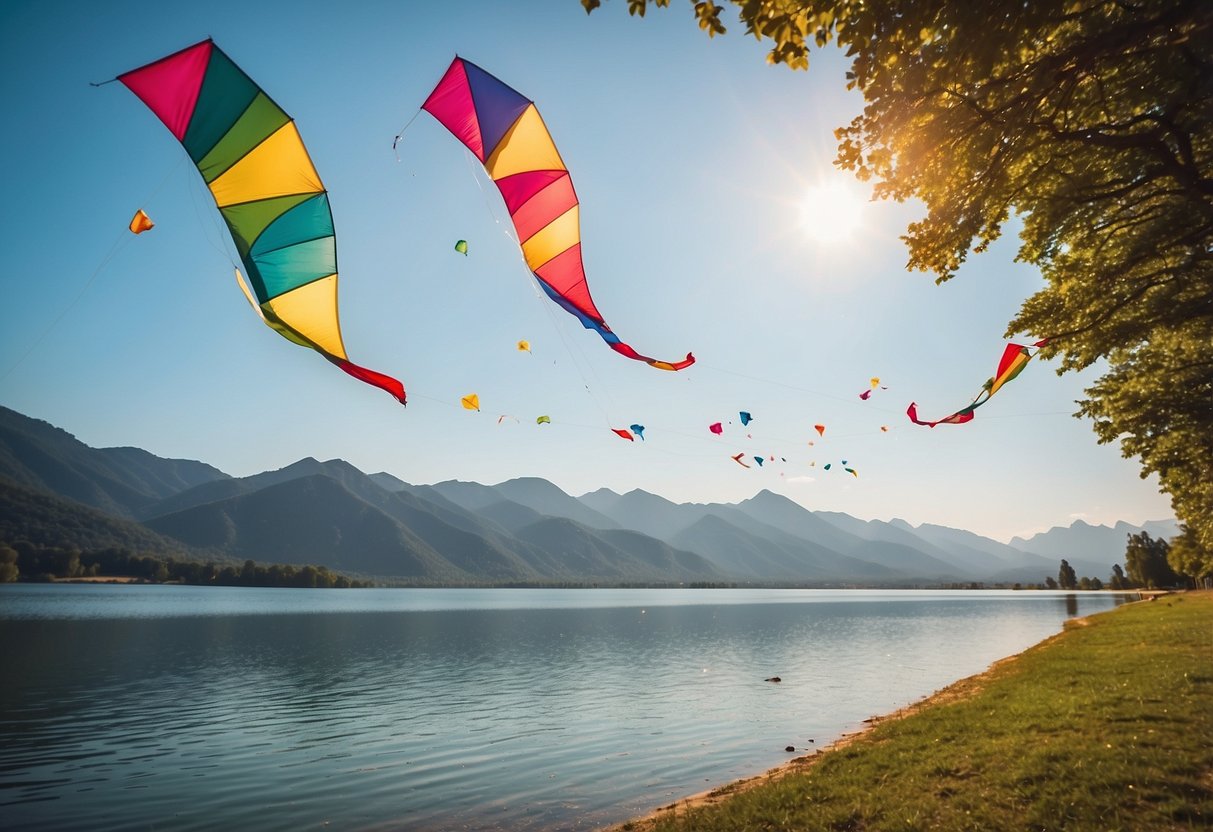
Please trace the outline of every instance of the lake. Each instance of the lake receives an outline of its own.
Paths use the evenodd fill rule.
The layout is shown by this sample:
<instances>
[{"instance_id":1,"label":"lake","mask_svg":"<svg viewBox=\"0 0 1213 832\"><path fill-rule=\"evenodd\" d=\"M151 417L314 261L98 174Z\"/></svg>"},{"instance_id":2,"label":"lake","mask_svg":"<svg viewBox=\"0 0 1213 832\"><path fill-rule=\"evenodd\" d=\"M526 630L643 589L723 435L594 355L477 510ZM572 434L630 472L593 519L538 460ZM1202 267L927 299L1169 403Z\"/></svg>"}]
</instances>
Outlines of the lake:
<instances>
[{"instance_id":1,"label":"lake","mask_svg":"<svg viewBox=\"0 0 1213 832\"><path fill-rule=\"evenodd\" d=\"M396 589L328 590L23 584L0 586L0 816L6 829L193 829L532 830L594 829L785 762L789 744L804 754L860 727L864 718L894 710L1060 631L1066 618L1106 610L1125 599L1111 594L994 591L661 589Z\"/></svg>"}]
</instances>

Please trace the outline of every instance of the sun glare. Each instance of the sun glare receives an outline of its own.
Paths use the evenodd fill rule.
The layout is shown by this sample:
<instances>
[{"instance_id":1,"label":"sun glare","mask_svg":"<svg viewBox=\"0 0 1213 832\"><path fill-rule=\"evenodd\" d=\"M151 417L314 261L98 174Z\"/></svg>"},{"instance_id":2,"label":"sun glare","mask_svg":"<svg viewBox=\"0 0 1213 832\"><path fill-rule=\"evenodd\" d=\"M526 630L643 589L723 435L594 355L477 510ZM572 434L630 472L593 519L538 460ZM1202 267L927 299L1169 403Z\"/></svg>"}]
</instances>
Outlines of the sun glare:
<instances>
[{"instance_id":1,"label":"sun glare","mask_svg":"<svg viewBox=\"0 0 1213 832\"><path fill-rule=\"evenodd\" d=\"M817 243L828 245L850 242L861 225L865 200L857 184L841 179L834 179L820 182L809 188L801 204L801 222L807 236Z\"/></svg>"}]
</instances>

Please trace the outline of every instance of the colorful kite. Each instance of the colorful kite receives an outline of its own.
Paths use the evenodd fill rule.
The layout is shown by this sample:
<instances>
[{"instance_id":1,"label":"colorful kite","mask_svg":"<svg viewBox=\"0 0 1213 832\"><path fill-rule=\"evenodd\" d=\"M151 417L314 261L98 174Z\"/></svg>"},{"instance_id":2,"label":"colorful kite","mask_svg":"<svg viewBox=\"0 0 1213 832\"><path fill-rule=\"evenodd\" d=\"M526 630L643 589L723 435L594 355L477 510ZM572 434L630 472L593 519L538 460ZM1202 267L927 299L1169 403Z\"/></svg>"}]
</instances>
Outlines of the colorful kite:
<instances>
[{"instance_id":1,"label":"colorful kite","mask_svg":"<svg viewBox=\"0 0 1213 832\"><path fill-rule=\"evenodd\" d=\"M826 429L825 425L821 424L814 425L815 430L819 433L820 436L824 436L824 433Z\"/></svg>"},{"instance_id":2,"label":"colorful kite","mask_svg":"<svg viewBox=\"0 0 1213 832\"><path fill-rule=\"evenodd\" d=\"M722 423L719 422L709 425L708 429L713 433L720 436L723 432L723 428Z\"/></svg>"},{"instance_id":3,"label":"colorful kite","mask_svg":"<svg viewBox=\"0 0 1213 832\"><path fill-rule=\"evenodd\" d=\"M343 343L337 311L338 275L333 221L326 190L310 159L292 119L209 39L122 75L117 79L142 100L184 146L209 188L233 238L256 299L255 307L264 322L288 340L315 350L351 376L387 391L404 405L406 395L400 381L349 362Z\"/></svg>"},{"instance_id":4,"label":"colorful kite","mask_svg":"<svg viewBox=\"0 0 1213 832\"><path fill-rule=\"evenodd\" d=\"M639 437L644 442L644 437L643 433L645 429L643 425L637 424L633 424L629 426L632 433Z\"/></svg>"},{"instance_id":5,"label":"colorful kite","mask_svg":"<svg viewBox=\"0 0 1213 832\"><path fill-rule=\"evenodd\" d=\"M760 456L754 454L753 458L757 463L761 468L764 463L764 459Z\"/></svg>"},{"instance_id":6,"label":"colorful kite","mask_svg":"<svg viewBox=\"0 0 1213 832\"><path fill-rule=\"evenodd\" d=\"M621 438L628 440L626 441L634 442L634 438L631 433L627 430L623 429L610 429Z\"/></svg>"},{"instance_id":7,"label":"colorful kite","mask_svg":"<svg viewBox=\"0 0 1213 832\"><path fill-rule=\"evenodd\" d=\"M855 477L857 478L857 472L853 469L848 467L844 467L844 471L845 471L851 474Z\"/></svg>"},{"instance_id":8,"label":"colorful kite","mask_svg":"<svg viewBox=\"0 0 1213 832\"><path fill-rule=\"evenodd\" d=\"M480 402L477 394L473 393L461 398L460 402L465 409L479 411L480 409Z\"/></svg>"},{"instance_id":9,"label":"colorful kite","mask_svg":"<svg viewBox=\"0 0 1213 832\"><path fill-rule=\"evenodd\" d=\"M880 386L880 377L872 377L870 380L870 388L858 394L861 400L868 400L873 392L878 388L884 390L889 389L885 386Z\"/></svg>"},{"instance_id":10,"label":"colorful kite","mask_svg":"<svg viewBox=\"0 0 1213 832\"><path fill-rule=\"evenodd\" d=\"M531 347L529 341L525 340L521 340L517 342L517 350L526 352L531 353Z\"/></svg>"},{"instance_id":11,"label":"colorful kite","mask_svg":"<svg viewBox=\"0 0 1213 832\"><path fill-rule=\"evenodd\" d=\"M132 218L129 224L129 229L133 234L138 235L153 228L154 224L143 210L139 209Z\"/></svg>"},{"instance_id":12,"label":"colorful kite","mask_svg":"<svg viewBox=\"0 0 1213 832\"><path fill-rule=\"evenodd\" d=\"M916 403L911 402L907 410L907 415L913 423L933 428L939 424L963 424L972 420L976 409L985 403L1004 385L1018 376L1025 368L1034 355L1033 349L1038 349L1047 343L1047 339L1042 339L1029 347L1011 343L1007 345L997 368L995 376L987 380L977 396L970 405L944 418L933 421L923 421L918 418Z\"/></svg>"},{"instance_id":13,"label":"colorful kite","mask_svg":"<svg viewBox=\"0 0 1213 832\"><path fill-rule=\"evenodd\" d=\"M499 189L509 211L526 263L547 295L589 329L596 331L614 351L663 370L678 371L694 363L693 354L678 362L661 361L640 354L619 339L602 318L591 297L582 261L579 222L579 203L568 172L550 134L532 101L467 60L457 57L421 107L439 121L479 159Z\"/></svg>"},{"instance_id":14,"label":"colorful kite","mask_svg":"<svg viewBox=\"0 0 1213 832\"><path fill-rule=\"evenodd\" d=\"M551 420L549 416L545 415L541 415L536 418L536 424L539 425L546 424L550 424Z\"/></svg>"},{"instance_id":15,"label":"colorful kite","mask_svg":"<svg viewBox=\"0 0 1213 832\"><path fill-rule=\"evenodd\" d=\"M742 461L743 455L744 457L744 452L743 452L731 457L731 458L740 465L745 468L749 468L752 467Z\"/></svg>"},{"instance_id":16,"label":"colorful kite","mask_svg":"<svg viewBox=\"0 0 1213 832\"><path fill-rule=\"evenodd\" d=\"M739 411L739 417L742 424L744 426L748 425L749 422L752 421L752 417L750 413L746 411Z\"/></svg>"},{"instance_id":17,"label":"colorful kite","mask_svg":"<svg viewBox=\"0 0 1213 832\"><path fill-rule=\"evenodd\" d=\"M466 257L468 253L468 245L467 241L461 239L456 242L454 249L456 252L461 253Z\"/></svg>"}]
</instances>

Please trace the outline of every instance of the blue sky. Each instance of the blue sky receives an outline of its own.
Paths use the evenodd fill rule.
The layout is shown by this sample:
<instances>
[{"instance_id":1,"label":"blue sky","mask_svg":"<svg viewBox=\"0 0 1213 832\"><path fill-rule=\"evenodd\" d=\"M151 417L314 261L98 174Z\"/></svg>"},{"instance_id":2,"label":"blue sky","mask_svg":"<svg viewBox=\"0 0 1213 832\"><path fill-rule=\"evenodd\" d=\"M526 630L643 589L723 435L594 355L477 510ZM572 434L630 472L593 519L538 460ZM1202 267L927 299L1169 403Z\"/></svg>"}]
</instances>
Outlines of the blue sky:
<instances>
[{"instance_id":1,"label":"blue sky","mask_svg":"<svg viewBox=\"0 0 1213 832\"><path fill-rule=\"evenodd\" d=\"M911 399L931 419L967 404L998 363L1006 323L1041 278L1016 262L1010 233L945 285L906 270L900 234L918 212L914 204L865 204L851 239L823 243L805 227L802 208L812 189L830 181L867 192L833 167L833 129L849 121L863 102L844 88L842 55L815 52L808 74L765 65L765 49L734 25L726 38L707 39L681 1L636 20L615 0L587 17L576 0L416 3L219 3L194 6L50 2L0 10L0 70L8 125L0 141L9 168L3 227L8 259L0 317L0 404L62 427L92 446L136 445L166 457L202 459L237 477L289 464L302 457L339 458L416 483L543 476L571 493L640 488L679 502L736 502L768 487L812 509L955 526L1002 539L1084 519L1095 524L1171 517L1169 500L1115 447L1097 445L1089 425L1069 416L1095 372L1058 377L1049 363L1034 363L964 426L916 427L903 414ZM277 336L254 317L232 278L233 246L194 167L167 129L121 84L90 87L210 36L294 118L330 194L337 229L342 324L351 360L401 378L410 396L407 409ZM457 53L534 99L562 153L580 197L583 249L590 288L608 324L641 353L672 360L694 351L697 365L668 374L620 357L542 297L523 263L500 198L471 155L425 112L410 125L395 157L391 140L413 115ZM138 238L124 229L140 206L158 225ZM646 441L627 444L608 429L644 423ZM744 471L729 456L774 455L777 463ZM873 375L889 386L864 403L857 396ZM483 412L464 411L458 398L478 392ZM470 242L466 259L452 250L458 238ZM737 422L741 409L755 415L747 430ZM844 458L860 477L836 470Z\"/></svg>"}]
</instances>

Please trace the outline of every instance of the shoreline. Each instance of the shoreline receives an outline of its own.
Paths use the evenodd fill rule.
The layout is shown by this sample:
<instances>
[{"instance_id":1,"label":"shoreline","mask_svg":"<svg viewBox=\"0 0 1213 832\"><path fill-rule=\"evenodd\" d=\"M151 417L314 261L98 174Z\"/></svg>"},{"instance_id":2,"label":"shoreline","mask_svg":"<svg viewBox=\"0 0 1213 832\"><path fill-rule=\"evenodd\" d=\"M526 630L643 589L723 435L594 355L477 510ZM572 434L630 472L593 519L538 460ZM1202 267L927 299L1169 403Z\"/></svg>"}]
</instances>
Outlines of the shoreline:
<instances>
[{"instance_id":1,"label":"shoreline","mask_svg":"<svg viewBox=\"0 0 1213 832\"><path fill-rule=\"evenodd\" d=\"M876 726L904 719L931 707L956 701L978 694L996 671L1019 660L1024 654L1065 636L1071 630L1089 625L1089 615L1064 620L1062 630L1018 652L996 660L981 672L958 680L914 702L888 713L874 715L863 720L860 728L845 733L811 753L797 756L764 772L684 797L658 807L645 814L601 828L598 832L642 832L653 828L657 822L690 810L719 804L736 795L794 773L804 772L834 753L865 739ZM1152 602L1163 596L1172 594L1170 590L1135 590L1139 600L1126 602L1126 605ZM1100 615L1110 611L1094 613Z\"/></svg>"}]
</instances>

